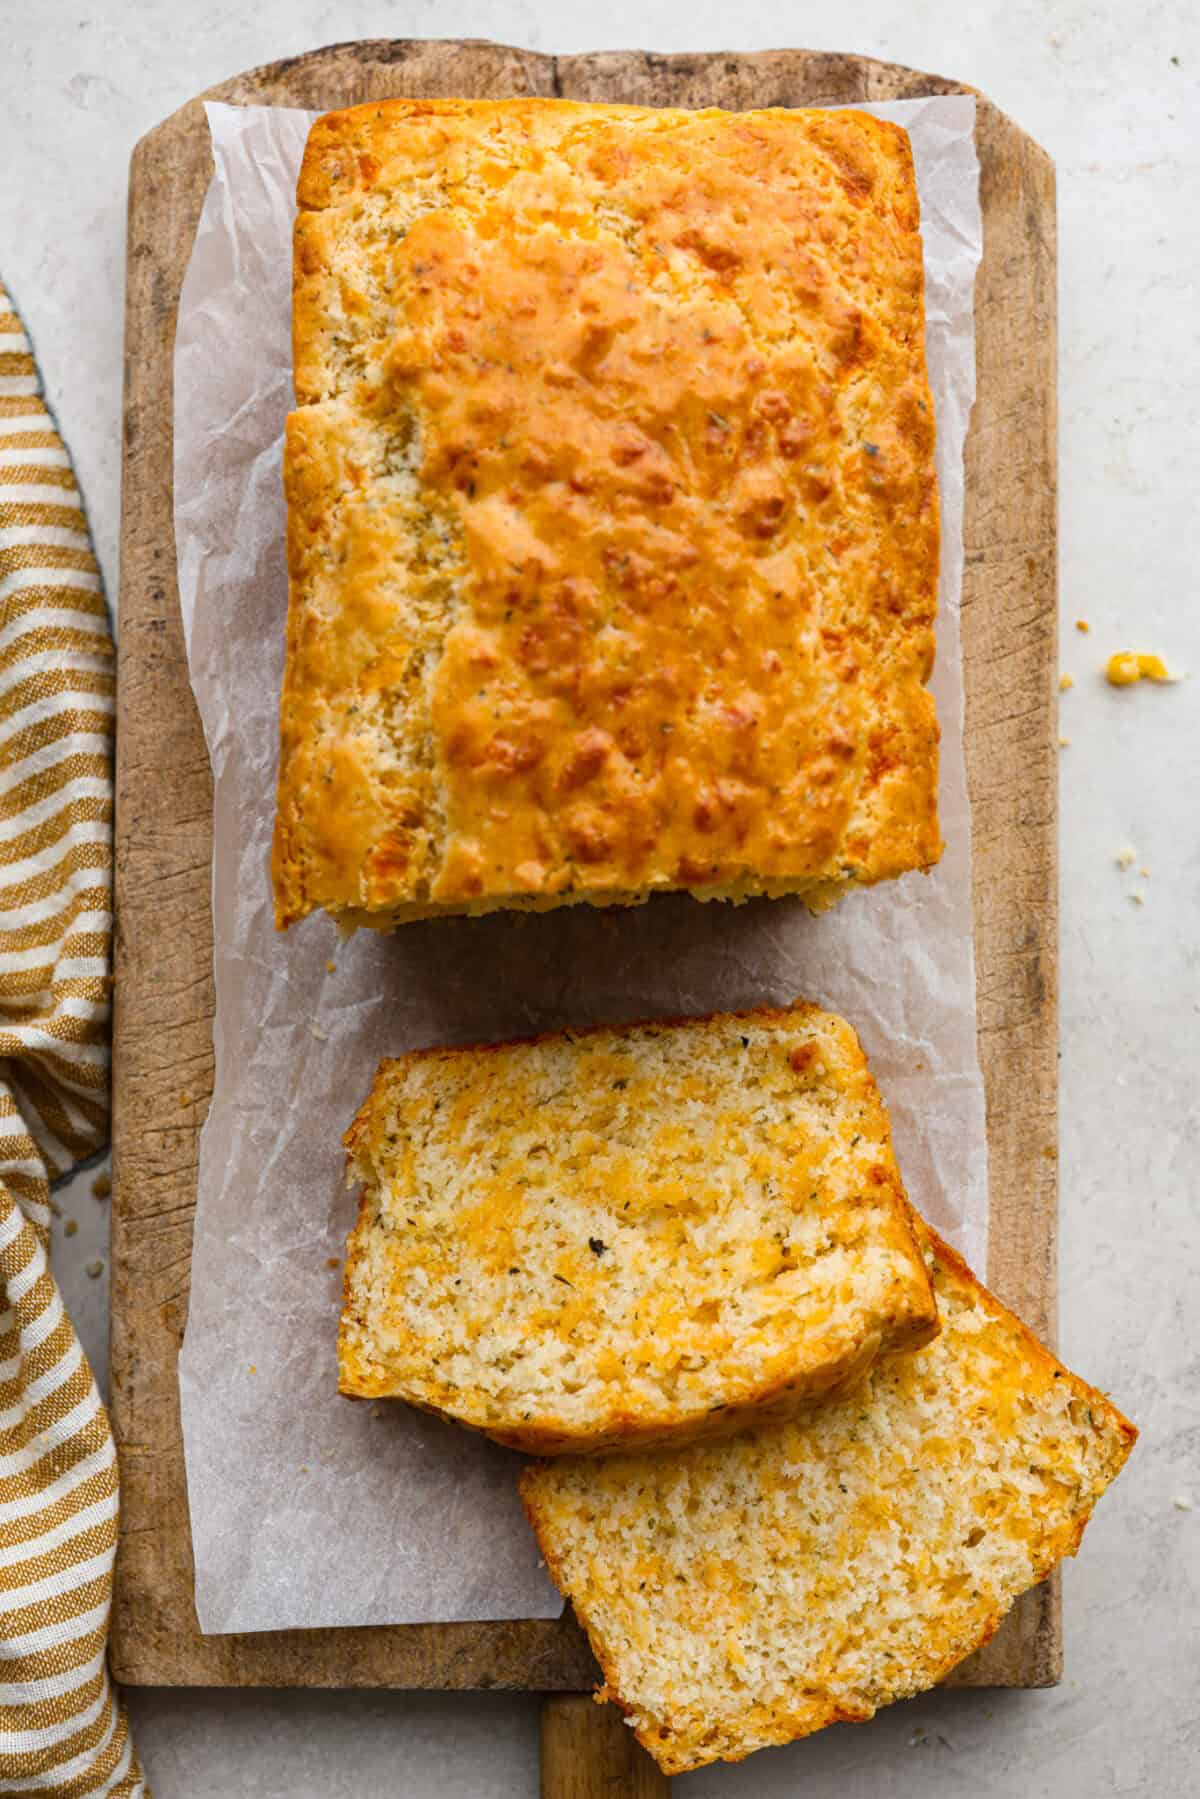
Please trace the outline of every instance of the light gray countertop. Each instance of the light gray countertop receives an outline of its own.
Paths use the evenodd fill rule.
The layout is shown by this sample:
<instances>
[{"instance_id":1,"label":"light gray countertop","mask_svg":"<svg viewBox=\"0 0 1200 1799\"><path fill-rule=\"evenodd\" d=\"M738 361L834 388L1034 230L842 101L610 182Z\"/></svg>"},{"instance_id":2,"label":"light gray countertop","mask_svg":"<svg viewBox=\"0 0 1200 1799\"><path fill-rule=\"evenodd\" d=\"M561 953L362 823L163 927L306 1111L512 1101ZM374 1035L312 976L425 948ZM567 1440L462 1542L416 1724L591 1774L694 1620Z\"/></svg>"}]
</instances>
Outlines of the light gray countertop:
<instances>
[{"instance_id":1,"label":"light gray countertop","mask_svg":"<svg viewBox=\"0 0 1200 1799\"><path fill-rule=\"evenodd\" d=\"M1066 1573L1066 1680L1053 1693L939 1693L736 1767L705 1770L679 1783L688 1799L837 1792L845 1799L1148 1795L1168 1799L1200 1789L1200 1238L1200 953L1200 229L1200 12L1186 0L942 0L864 0L844 9L774 0L652 0L594 8L566 0L323 4L318 1L0 0L0 105L5 119L0 264L36 344L51 400L76 460L110 593L117 582L124 215L128 155L138 137L197 91L248 66L333 41L372 36L487 36L547 50L815 47L863 52L964 79L978 86L1052 152L1060 174L1062 663L1077 683L1062 699L1062 758L1062 1354L1132 1414L1143 1440ZM340 1799L365 1794L530 1799L537 1789L536 1701L502 1696L137 1691L130 1696L138 1742L158 1799ZM56 1269L96 1369L105 1362L106 1281L85 1272L106 1251L107 1205L90 1194L91 1169L57 1195L78 1232L56 1244ZM1112 691L1099 676L1104 657L1122 646L1155 650L1197 678L1174 687ZM1137 852L1127 873L1115 861L1125 844Z\"/></svg>"}]
</instances>

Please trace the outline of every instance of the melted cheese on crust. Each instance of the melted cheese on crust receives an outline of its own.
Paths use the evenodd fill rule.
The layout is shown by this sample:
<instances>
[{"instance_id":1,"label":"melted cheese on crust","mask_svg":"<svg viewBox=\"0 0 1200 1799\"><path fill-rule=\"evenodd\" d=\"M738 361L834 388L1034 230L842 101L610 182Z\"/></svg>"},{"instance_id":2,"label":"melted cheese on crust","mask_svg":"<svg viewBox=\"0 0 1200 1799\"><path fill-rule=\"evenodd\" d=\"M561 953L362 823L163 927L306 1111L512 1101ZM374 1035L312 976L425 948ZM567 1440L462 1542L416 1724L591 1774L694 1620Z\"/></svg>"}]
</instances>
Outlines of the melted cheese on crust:
<instances>
[{"instance_id":1,"label":"melted cheese on crust","mask_svg":"<svg viewBox=\"0 0 1200 1799\"><path fill-rule=\"evenodd\" d=\"M298 408L288 420L285 455L291 585L274 879L281 926L321 906L348 922L384 925L434 913L636 900L673 887L716 898L799 891L819 906L851 886L936 862L937 724L929 691L938 561L933 412L925 372L922 262L911 152L901 129L852 112L701 113L546 102L395 102L329 115L313 127L301 172L295 246L294 343Z\"/></svg>"}]
</instances>

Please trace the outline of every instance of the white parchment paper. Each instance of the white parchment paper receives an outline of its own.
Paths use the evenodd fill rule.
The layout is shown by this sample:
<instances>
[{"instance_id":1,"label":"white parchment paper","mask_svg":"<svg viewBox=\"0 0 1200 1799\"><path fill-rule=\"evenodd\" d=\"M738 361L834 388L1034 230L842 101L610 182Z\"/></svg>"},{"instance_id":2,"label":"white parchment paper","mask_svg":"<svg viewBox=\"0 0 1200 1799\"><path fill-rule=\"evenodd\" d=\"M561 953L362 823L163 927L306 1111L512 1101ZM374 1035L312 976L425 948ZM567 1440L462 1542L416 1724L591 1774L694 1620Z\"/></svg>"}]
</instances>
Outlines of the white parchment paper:
<instances>
[{"instance_id":1,"label":"white parchment paper","mask_svg":"<svg viewBox=\"0 0 1200 1799\"><path fill-rule=\"evenodd\" d=\"M268 882L286 603L281 437L290 403L290 238L298 164L312 116L295 110L209 106L215 167L180 301L175 361L175 517L180 591L190 669L215 773L215 1093L202 1137L189 1318L179 1373L200 1624L204 1632L557 1615L562 1603L539 1565L514 1492L517 1457L402 1406L350 1404L335 1393L341 1255L354 1204L344 1189L340 1136L366 1092L378 1058L414 1046L508 1036L540 1028L812 997L844 1013L859 1029L891 1110L900 1161L912 1200L980 1266L986 1261L987 1179L983 1088L976 1054L969 814L963 762L960 624L964 436L974 392L973 282L982 243L971 97L936 98L869 108L908 127L922 204L930 372L936 408L943 530L935 691L942 728L940 809L947 850L937 871L852 895L820 920L788 900L729 907L664 896L635 911L570 910L406 925L389 939L365 931L344 944L323 915L277 937Z\"/></svg>"}]
</instances>

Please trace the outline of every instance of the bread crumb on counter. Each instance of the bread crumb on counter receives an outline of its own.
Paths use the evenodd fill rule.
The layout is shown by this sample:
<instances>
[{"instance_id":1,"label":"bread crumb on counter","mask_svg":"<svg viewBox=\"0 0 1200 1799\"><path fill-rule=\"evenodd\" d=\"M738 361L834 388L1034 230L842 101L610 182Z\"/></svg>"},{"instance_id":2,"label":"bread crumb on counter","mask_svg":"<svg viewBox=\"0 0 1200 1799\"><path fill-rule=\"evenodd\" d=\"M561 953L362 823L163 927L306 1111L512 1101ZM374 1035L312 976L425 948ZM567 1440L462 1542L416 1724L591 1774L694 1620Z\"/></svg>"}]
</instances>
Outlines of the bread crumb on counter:
<instances>
[{"instance_id":1,"label":"bread crumb on counter","mask_svg":"<svg viewBox=\"0 0 1200 1799\"><path fill-rule=\"evenodd\" d=\"M1115 861L1119 868L1126 871L1136 861L1137 851L1130 846L1124 846L1116 852Z\"/></svg>"},{"instance_id":2,"label":"bread crumb on counter","mask_svg":"<svg viewBox=\"0 0 1200 1799\"><path fill-rule=\"evenodd\" d=\"M73 1219L67 1219L64 1225L64 1236L71 1237L77 1233L78 1227L77 1221Z\"/></svg>"},{"instance_id":3,"label":"bread crumb on counter","mask_svg":"<svg viewBox=\"0 0 1200 1799\"><path fill-rule=\"evenodd\" d=\"M1061 693L1070 690L1075 685L1074 678L1069 672L1064 671L1059 674L1058 686Z\"/></svg>"},{"instance_id":4,"label":"bread crumb on counter","mask_svg":"<svg viewBox=\"0 0 1200 1799\"><path fill-rule=\"evenodd\" d=\"M1088 620L1080 618L1075 620L1075 627L1078 632L1086 634L1090 631L1090 625Z\"/></svg>"},{"instance_id":5,"label":"bread crumb on counter","mask_svg":"<svg viewBox=\"0 0 1200 1799\"><path fill-rule=\"evenodd\" d=\"M101 1173L91 1182L91 1193L98 1200L103 1200L109 1197L112 1191L112 1183L111 1176L106 1173Z\"/></svg>"},{"instance_id":6,"label":"bread crumb on counter","mask_svg":"<svg viewBox=\"0 0 1200 1799\"><path fill-rule=\"evenodd\" d=\"M1145 678L1156 684L1173 684L1182 679L1181 675L1172 674L1160 657L1154 654L1129 651L1121 651L1112 655L1104 667L1105 678L1109 684L1118 687L1130 686Z\"/></svg>"}]
</instances>

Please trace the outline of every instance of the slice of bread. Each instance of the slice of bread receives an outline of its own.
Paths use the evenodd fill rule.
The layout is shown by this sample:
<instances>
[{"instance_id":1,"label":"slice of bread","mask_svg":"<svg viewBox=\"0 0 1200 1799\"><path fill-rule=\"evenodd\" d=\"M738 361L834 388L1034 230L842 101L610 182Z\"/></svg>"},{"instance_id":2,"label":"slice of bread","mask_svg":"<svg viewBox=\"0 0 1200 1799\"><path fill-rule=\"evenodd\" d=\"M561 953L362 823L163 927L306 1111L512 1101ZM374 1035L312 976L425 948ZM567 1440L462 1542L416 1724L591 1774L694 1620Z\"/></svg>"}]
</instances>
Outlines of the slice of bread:
<instances>
[{"instance_id":1,"label":"slice of bread","mask_svg":"<svg viewBox=\"0 0 1200 1799\"><path fill-rule=\"evenodd\" d=\"M881 1354L925 1343L937 1330L936 1309L892 1150L887 1115L854 1032L842 1019L800 1002L789 1008L567 1033L493 1046L425 1051L384 1063L347 1139L351 1173L365 1183L359 1218L350 1238L339 1349L341 1390L354 1396L397 1396L535 1453L589 1452L727 1433L853 1385Z\"/></svg>"},{"instance_id":2,"label":"slice of bread","mask_svg":"<svg viewBox=\"0 0 1200 1799\"><path fill-rule=\"evenodd\" d=\"M1016 1597L1077 1547L1095 1502L1123 1465L1137 1433L1105 1397L1068 1372L982 1287L956 1255L930 1234L927 1246L942 1322L939 1339L918 1354L878 1366L858 1394L793 1421L715 1444L599 1462L572 1459L532 1464L521 1481L523 1499L548 1567L587 1631L607 1682L601 1696L617 1702L660 1767L672 1774L803 1736L837 1720L865 1720L880 1706L930 1687L991 1636Z\"/></svg>"}]
</instances>

